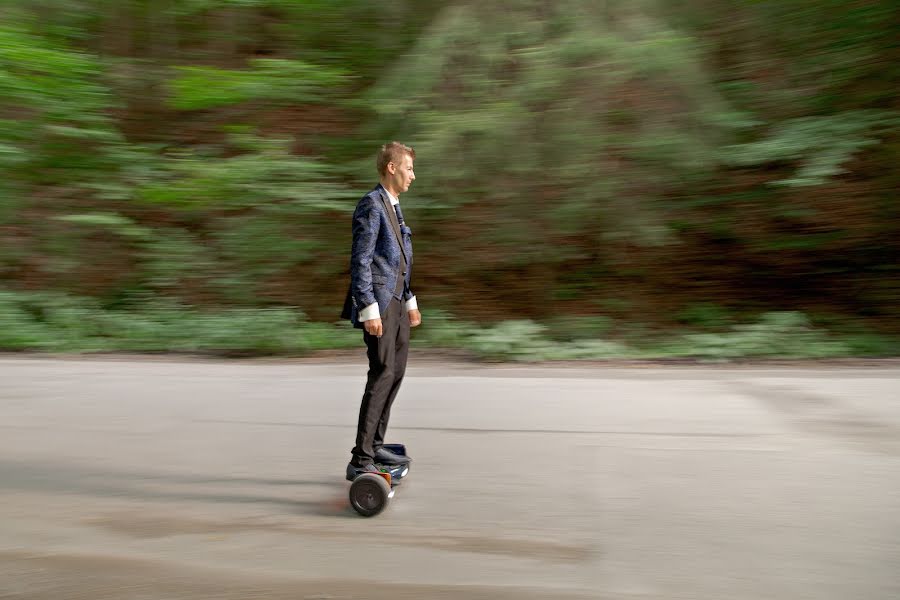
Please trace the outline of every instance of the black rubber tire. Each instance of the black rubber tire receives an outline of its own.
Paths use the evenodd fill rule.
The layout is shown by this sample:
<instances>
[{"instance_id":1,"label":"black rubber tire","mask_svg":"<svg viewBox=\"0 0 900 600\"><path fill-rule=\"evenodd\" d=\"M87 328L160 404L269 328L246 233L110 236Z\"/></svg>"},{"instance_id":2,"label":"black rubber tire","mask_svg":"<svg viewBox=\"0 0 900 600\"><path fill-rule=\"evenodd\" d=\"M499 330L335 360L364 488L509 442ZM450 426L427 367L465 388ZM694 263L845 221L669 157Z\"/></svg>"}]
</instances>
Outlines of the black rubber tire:
<instances>
[{"instance_id":1,"label":"black rubber tire","mask_svg":"<svg viewBox=\"0 0 900 600\"><path fill-rule=\"evenodd\" d=\"M365 517L372 517L382 512L389 502L391 488L384 477L370 473L364 473L356 478L351 485L349 495L351 505L356 512Z\"/></svg>"}]
</instances>

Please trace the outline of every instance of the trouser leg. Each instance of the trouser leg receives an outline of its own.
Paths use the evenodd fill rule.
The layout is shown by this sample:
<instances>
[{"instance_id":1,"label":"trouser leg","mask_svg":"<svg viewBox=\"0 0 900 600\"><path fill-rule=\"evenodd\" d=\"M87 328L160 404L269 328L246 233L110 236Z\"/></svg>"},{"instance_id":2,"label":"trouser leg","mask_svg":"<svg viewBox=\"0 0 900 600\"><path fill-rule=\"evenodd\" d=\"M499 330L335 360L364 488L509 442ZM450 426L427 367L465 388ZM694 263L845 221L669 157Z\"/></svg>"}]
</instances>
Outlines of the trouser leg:
<instances>
[{"instance_id":1,"label":"trouser leg","mask_svg":"<svg viewBox=\"0 0 900 600\"><path fill-rule=\"evenodd\" d=\"M406 358L408 351L408 317L404 315L399 301L393 298L382 317L383 333L381 338L364 333L369 365L367 380L360 408L356 441L351 462L358 467L373 462L376 447L376 436L383 444L391 404L397 392L405 370ZM404 329L406 334L398 348L398 342Z\"/></svg>"},{"instance_id":2,"label":"trouser leg","mask_svg":"<svg viewBox=\"0 0 900 600\"><path fill-rule=\"evenodd\" d=\"M382 447L385 441L385 436L390 416L391 407L400 388L405 374L408 356L410 328L408 314L400 307L397 332L395 342L393 369L393 383L391 387L376 429L373 445L375 451Z\"/></svg>"}]
</instances>

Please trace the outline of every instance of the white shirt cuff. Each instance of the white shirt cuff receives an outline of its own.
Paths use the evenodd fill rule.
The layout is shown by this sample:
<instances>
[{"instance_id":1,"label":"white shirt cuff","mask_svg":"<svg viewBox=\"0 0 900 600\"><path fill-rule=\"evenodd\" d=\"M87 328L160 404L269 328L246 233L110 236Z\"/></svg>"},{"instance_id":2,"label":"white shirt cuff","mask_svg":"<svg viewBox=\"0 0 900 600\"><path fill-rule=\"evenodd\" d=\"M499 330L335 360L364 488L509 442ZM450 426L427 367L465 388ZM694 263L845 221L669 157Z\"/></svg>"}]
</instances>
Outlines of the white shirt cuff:
<instances>
[{"instance_id":1,"label":"white shirt cuff","mask_svg":"<svg viewBox=\"0 0 900 600\"><path fill-rule=\"evenodd\" d=\"M417 301L415 296L412 297L406 301L406 309L407 311L414 310L418 310Z\"/></svg>"},{"instance_id":2,"label":"white shirt cuff","mask_svg":"<svg viewBox=\"0 0 900 600\"><path fill-rule=\"evenodd\" d=\"M380 318L380 312L377 302L366 307L359 312L358 320L362 322Z\"/></svg>"}]
</instances>

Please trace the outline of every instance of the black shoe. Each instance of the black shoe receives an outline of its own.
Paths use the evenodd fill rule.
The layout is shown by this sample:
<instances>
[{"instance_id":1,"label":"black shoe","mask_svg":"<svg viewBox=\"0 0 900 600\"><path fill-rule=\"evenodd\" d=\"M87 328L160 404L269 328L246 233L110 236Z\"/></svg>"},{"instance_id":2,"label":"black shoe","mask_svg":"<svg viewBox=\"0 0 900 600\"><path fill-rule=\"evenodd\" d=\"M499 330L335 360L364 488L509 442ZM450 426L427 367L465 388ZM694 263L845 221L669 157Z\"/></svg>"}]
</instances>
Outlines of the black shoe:
<instances>
[{"instance_id":1,"label":"black shoe","mask_svg":"<svg viewBox=\"0 0 900 600\"><path fill-rule=\"evenodd\" d=\"M395 454L386 448L383 447L378 449L375 453L374 459L376 463L386 465L405 465L410 463L412 459L407 456Z\"/></svg>"},{"instance_id":2,"label":"black shoe","mask_svg":"<svg viewBox=\"0 0 900 600\"><path fill-rule=\"evenodd\" d=\"M362 466L357 466L351 463L349 463L346 470L346 479L349 481L353 481L360 475L364 473L374 473L376 474L380 472L373 464L369 464Z\"/></svg>"}]
</instances>

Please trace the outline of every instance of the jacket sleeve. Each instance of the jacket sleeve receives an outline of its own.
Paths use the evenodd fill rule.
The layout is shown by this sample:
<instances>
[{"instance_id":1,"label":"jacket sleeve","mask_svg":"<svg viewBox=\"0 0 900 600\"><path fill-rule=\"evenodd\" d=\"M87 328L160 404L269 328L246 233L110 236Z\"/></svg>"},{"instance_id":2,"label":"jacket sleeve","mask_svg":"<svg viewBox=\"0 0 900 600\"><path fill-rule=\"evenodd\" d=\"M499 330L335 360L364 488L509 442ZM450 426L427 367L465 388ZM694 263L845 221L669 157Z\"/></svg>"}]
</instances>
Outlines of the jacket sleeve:
<instances>
[{"instance_id":1,"label":"jacket sleeve","mask_svg":"<svg viewBox=\"0 0 900 600\"><path fill-rule=\"evenodd\" d=\"M380 216L373 199L369 196L365 196L358 204L352 219L352 241L350 270L352 294L360 310L377 302L374 293L372 278L371 267L377 240L380 222Z\"/></svg>"}]
</instances>

